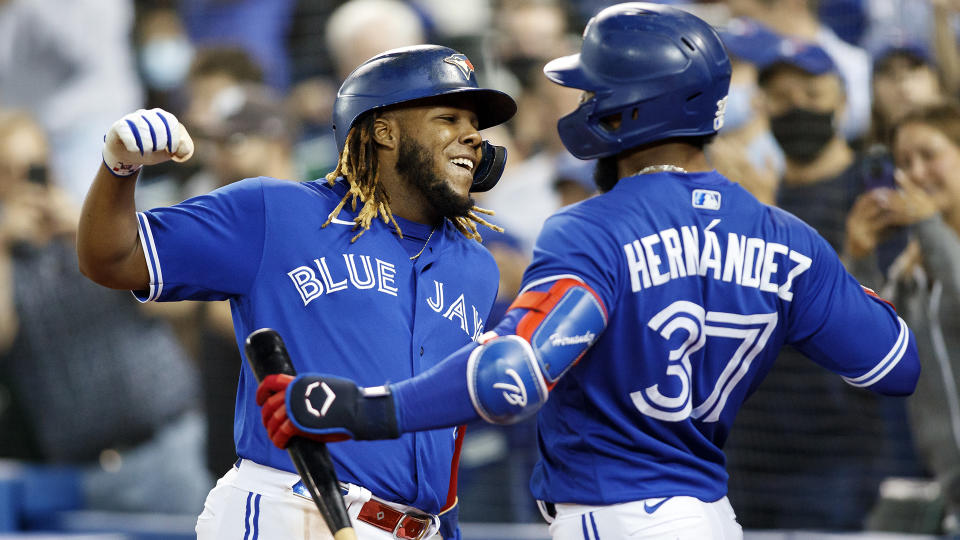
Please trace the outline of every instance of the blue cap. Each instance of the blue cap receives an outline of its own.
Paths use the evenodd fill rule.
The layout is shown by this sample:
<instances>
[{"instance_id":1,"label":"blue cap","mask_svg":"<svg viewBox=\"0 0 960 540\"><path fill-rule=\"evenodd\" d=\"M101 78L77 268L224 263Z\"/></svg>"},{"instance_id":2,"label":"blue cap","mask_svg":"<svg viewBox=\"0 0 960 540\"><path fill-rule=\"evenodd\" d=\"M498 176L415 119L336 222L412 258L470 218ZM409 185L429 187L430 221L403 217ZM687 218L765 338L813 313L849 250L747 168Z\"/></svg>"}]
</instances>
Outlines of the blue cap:
<instances>
[{"instance_id":1,"label":"blue cap","mask_svg":"<svg viewBox=\"0 0 960 540\"><path fill-rule=\"evenodd\" d=\"M782 38L776 48L776 55L766 65L758 66L761 70L760 79L764 79L764 73L768 73L771 68L782 65L788 65L799 69L811 75L820 75L837 71L837 67L827 52L816 44L809 42L792 38Z\"/></svg>"},{"instance_id":2,"label":"blue cap","mask_svg":"<svg viewBox=\"0 0 960 540\"><path fill-rule=\"evenodd\" d=\"M728 53L735 58L760 66L766 66L776 58L779 44L783 38L772 30L755 20L743 17L730 19L725 27L718 29L718 33Z\"/></svg>"},{"instance_id":3,"label":"blue cap","mask_svg":"<svg viewBox=\"0 0 960 540\"><path fill-rule=\"evenodd\" d=\"M581 160L576 158L569 154L564 153L557 158L556 162L553 185L555 189L561 182L570 181L579 185L587 191L594 191L596 187L594 180L594 172L596 164L596 160Z\"/></svg>"},{"instance_id":4,"label":"blue cap","mask_svg":"<svg viewBox=\"0 0 960 540\"><path fill-rule=\"evenodd\" d=\"M916 65L925 64L932 67L936 66L933 56L926 45L918 42L905 42L901 43L890 44L879 50L874 56L873 71L883 71L889 67L889 61L894 57L905 57L914 61Z\"/></svg>"}]
</instances>

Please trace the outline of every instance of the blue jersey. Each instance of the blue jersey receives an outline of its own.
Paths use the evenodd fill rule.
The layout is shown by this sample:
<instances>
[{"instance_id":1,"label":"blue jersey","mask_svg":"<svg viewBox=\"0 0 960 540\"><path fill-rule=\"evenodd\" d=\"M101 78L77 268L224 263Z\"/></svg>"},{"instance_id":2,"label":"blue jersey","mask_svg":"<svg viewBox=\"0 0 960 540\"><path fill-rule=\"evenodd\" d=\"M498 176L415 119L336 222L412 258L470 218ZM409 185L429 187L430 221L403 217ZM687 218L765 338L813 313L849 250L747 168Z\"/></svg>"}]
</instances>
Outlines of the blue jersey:
<instances>
[{"instance_id":1,"label":"blue jersey","mask_svg":"<svg viewBox=\"0 0 960 540\"><path fill-rule=\"evenodd\" d=\"M230 300L239 350L250 332L263 327L273 328L283 337L297 372L327 373L351 378L364 386L374 386L415 376L480 335L497 291L499 274L491 254L476 242L467 239L446 220L432 236L421 255L413 261L392 228L376 219L365 234L351 244L355 213L346 208L327 228L320 227L345 193L345 184L300 183L259 178L244 180L174 206L139 214L140 232L151 276L150 290L136 293L141 300ZM435 513L446 503L455 440L453 428L403 435L397 440L340 443L328 446L340 479L367 487L378 497ZM286 451L277 449L268 439L255 398L257 382L247 363L242 361L235 415L235 440L238 456L279 469L295 471ZM402 230L409 232L418 225L403 221Z\"/></svg>"},{"instance_id":2,"label":"blue jersey","mask_svg":"<svg viewBox=\"0 0 960 540\"><path fill-rule=\"evenodd\" d=\"M609 315L608 326L584 357L558 383L537 417L541 458L531 478L532 493L540 500L597 505L668 496L690 496L712 502L726 495L725 459L721 450L739 407L766 375L782 346L788 343L855 386L870 387L883 379L903 359L905 367L917 359L910 331L889 305L867 294L845 270L832 248L814 230L790 214L764 204L714 171L688 174L660 173L621 179L611 192L562 210L546 221L523 281L526 291L566 276L581 280L595 290Z\"/></svg>"}]
</instances>

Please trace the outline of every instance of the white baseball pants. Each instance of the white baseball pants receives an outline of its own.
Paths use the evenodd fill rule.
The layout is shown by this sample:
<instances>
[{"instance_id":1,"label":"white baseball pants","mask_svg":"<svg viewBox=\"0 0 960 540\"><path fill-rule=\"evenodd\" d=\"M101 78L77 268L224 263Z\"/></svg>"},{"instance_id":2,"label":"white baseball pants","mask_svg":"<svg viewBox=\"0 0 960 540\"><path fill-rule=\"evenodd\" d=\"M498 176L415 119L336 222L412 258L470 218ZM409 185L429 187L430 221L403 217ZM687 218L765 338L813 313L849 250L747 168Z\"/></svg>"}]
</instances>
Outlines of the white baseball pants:
<instances>
[{"instance_id":1,"label":"white baseball pants","mask_svg":"<svg viewBox=\"0 0 960 540\"><path fill-rule=\"evenodd\" d=\"M674 497L650 499L606 506L590 506L570 504L556 504L556 515L549 527L553 540L617 540L627 538L633 539L682 540L742 540L743 534L732 507L726 497L714 502L704 502L692 497Z\"/></svg>"},{"instance_id":2,"label":"white baseball pants","mask_svg":"<svg viewBox=\"0 0 960 540\"><path fill-rule=\"evenodd\" d=\"M225 474L207 496L203 511L198 518L196 528L197 540L334 540L312 500L294 494L291 488L299 479L298 475L257 464L247 460L241 460L240 464ZM392 540L394 534L355 520L361 508L371 497L369 490L350 484L350 489L344 500L359 540ZM432 526L423 540L443 540L436 532L436 526ZM403 512L411 508L391 503L391 506Z\"/></svg>"}]
</instances>

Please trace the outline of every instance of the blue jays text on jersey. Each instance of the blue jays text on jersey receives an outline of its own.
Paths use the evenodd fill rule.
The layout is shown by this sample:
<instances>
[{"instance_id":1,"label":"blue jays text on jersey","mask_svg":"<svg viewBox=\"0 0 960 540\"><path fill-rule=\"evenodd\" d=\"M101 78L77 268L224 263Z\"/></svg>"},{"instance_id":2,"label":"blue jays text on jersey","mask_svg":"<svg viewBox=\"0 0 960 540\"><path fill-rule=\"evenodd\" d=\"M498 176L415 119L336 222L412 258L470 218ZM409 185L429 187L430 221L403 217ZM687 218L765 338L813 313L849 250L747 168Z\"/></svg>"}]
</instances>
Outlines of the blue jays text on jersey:
<instances>
[{"instance_id":1,"label":"blue jays text on jersey","mask_svg":"<svg viewBox=\"0 0 960 540\"><path fill-rule=\"evenodd\" d=\"M427 369L480 334L497 292L499 273L490 253L445 222L437 229L423 253L415 259L392 229L378 220L354 243L353 216L347 209L327 227L320 227L346 191L341 182L331 187L322 182L300 183L261 178L244 180L174 206L138 214L141 237L151 276L150 289L136 293L141 300L230 300L239 350L249 332L270 326L283 336L297 372L325 373L348 377L370 387L408 378ZM447 501L455 439L448 429L405 435L396 440L330 445L339 479L367 487L378 497L436 513ZM287 453L274 447L267 437L255 399L257 383L245 362L241 362L234 431L238 456L258 463L294 472ZM418 251L431 227L396 218L407 238L420 238Z\"/></svg>"},{"instance_id":2,"label":"blue jays text on jersey","mask_svg":"<svg viewBox=\"0 0 960 540\"><path fill-rule=\"evenodd\" d=\"M369 290L388 295L397 296L399 292L396 282L397 266L374 256L350 253L343 253L342 271L335 275L325 257L313 259L313 266L301 265L286 273L293 282L305 306L325 294L329 295L345 289ZM484 319L474 304L469 306L463 292L446 306L444 295L445 283L433 279L434 293L426 302L431 309L451 321L455 319L462 331L475 340L482 334Z\"/></svg>"},{"instance_id":3,"label":"blue jays text on jersey","mask_svg":"<svg viewBox=\"0 0 960 540\"><path fill-rule=\"evenodd\" d=\"M621 179L610 193L567 207L547 220L538 239L532 263L525 273L523 291L541 290L562 279L575 279L591 287L610 316L606 327L580 361L559 380L538 415L540 459L530 480L534 496L544 501L600 505L672 496L690 496L713 502L726 495L725 461L721 449L738 410L769 370L782 345L790 344L852 385L900 394L918 364L913 335L889 305L867 294L845 270L831 247L812 229L786 212L761 204L745 190L714 172L683 174L659 173Z\"/></svg>"}]
</instances>

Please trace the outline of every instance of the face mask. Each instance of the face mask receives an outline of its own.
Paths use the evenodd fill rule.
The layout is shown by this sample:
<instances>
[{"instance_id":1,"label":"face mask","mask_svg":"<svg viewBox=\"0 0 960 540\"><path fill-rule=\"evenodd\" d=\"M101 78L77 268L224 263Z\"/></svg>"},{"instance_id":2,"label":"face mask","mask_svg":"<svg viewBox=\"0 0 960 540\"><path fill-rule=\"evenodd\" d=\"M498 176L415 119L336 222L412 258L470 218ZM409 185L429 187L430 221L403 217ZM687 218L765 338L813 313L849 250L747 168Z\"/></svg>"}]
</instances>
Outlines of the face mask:
<instances>
[{"instance_id":1,"label":"face mask","mask_svg":"<svg viewBox=\"0 0 960 540\"><path fill-rule=\"evenodd\" d=\"M193 47L186 38L171 37L151 40L144 44L140 51L140 61L145 82L150 88L163 91L175 88L183 82L188 72L194 54Z\"/></svg>"},{"instance_id":2,"label":"face mask","mask_svg":"<svg viewBox=\"0 0 960 540\"><path fill-rule=\"evenodd\" d=\"M823 113L800 108L795 108L782 115L770 119L770 125L772 133L788 159L803 164L809 163L818 157L829 142L835 135L835 130L833 124L833 112L827 112Z\"/></svg>"},{"instance_id":3,"label":"face mask","mask_svg":"<svg viewBox=\"0 0 960 540\"><path fill-rule=\"evenodd\" d=\"M756 89L755 85L741 84L731 84L727 97L725 109L723 131L733 131L745 125L755 114L752 108L751 102Z\"/></svg>"}]
</instances>

